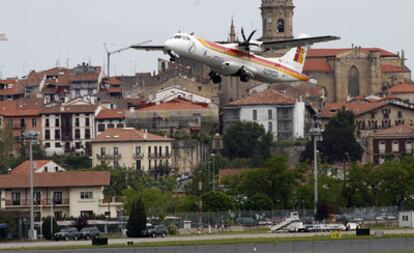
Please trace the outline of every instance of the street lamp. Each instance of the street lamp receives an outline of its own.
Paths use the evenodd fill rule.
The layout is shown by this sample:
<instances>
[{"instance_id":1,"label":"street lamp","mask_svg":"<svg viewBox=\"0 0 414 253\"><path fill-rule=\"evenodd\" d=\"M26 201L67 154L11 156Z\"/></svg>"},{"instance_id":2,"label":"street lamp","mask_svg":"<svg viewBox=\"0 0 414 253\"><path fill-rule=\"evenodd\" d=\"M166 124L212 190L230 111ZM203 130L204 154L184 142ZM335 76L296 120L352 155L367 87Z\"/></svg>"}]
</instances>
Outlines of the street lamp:
<instances>
[{"instance_id":1,"label":"street lamp","mask_svg":"<svg viewBox=\"0 0 414 253\"><path fill-rule=\"evenodd\" d=\"M318 114L316 115L315 116L315 127L310 129L310 135L312 136L313 142L314 163L314 211L315 217L317 213L318 201L319 196L318 195L318 161L317 152L318 154L317 143L319 141L321 141L322 133L323 132L321 128L320 127L320 115Z\"/></svg>"},{"instance_id":2,"label":"street lamp","mask_svg":"<svg viewBox=\"0 0 414 253\"><path fill-rule=\"evenodd\" d=\"M215 154L213 153L210 155L212 159L212 187L214 193L215 191L215 166L214 162L215 158Z\"/></svg>"},{"instance_id":3,"label":"street lamp","mask_svg":"<svg viewBox=\"0 0 414 253\"><path fill-rule=\"evenodd\" d=\"M23 137L24 139L29 141L29 146L30 172L30 176L29 180L30 184L30 199L29 197L30 203L30 225L29 236L29 240L37 240L37 236L36 232L34 228L34 202L33 197L34 193L33 178L33 149L32 144L36 141L38 134L39 133L31 130L23 133Z\"/></svg>"}]
</instances>

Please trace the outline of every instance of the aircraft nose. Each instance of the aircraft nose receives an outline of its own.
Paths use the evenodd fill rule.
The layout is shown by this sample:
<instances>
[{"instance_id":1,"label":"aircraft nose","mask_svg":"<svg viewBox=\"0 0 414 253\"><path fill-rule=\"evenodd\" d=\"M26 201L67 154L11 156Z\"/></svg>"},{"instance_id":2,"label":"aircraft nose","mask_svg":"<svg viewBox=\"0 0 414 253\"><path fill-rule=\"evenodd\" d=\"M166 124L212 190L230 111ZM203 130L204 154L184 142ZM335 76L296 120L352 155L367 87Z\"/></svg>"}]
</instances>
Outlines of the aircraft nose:
<instances>
[{"instance_id":1,"label":"aircraft nose","mask_svg":"<svg viewBox=\"0 0 414 253\"><path fill-rule=\"evenodd\" d=\"M166 41L164 45L164 47L168 50L173 50L174 48L174 41L170 39Z\"/></svg>"}]
</instances>

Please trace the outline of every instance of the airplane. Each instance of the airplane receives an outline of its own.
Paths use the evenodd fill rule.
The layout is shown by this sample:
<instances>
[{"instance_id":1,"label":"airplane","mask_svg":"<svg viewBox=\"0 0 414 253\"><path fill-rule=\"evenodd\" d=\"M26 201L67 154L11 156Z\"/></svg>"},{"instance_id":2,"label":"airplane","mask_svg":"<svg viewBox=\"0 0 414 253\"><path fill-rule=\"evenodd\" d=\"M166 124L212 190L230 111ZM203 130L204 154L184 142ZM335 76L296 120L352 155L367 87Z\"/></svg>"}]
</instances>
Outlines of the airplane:
<instances>
[{"instance_id":1,"label":"airplane","mask_svg":"<svg viewBox=\"0 0 414 253\"><path fill-rule=\"evenodd\" d=\"M221 83L223 76L235 76L239 77L241 82L247 82L252 79L262 82L269 83L304 81L310 80L310 78L302 73L307 53L311 45L321 42L324 42L341 39L339 37L333 36L310 37L306 35L302 35L295 39L276 41L257 41L252 39L256 31L253 31L247 38L242 27L241 33L243 40L235 43L212 41L206 40L195 35L181 32L175 34L162 45L133 45L129 48L148 51L161 51L170 56L170 61L174 61L179 57L208 66L212 70L209 74L211 81L216 84ZM278 58L268 58L258 55L269 51L282 49L290 49L286 54Z\"/></svg>"}]
</instances>

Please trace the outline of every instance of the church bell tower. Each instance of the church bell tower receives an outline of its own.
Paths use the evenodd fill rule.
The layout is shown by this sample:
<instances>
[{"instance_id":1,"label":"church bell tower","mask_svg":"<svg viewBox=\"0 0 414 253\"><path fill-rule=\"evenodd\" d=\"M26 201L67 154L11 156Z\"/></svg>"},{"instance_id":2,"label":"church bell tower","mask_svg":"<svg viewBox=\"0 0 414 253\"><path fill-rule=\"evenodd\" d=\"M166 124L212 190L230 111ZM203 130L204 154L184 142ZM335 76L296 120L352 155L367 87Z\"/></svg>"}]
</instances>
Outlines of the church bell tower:
<instances>
[{"instance_id":1,"label":"church bell tower","mask_svg":"<svg viewBox=\"0 0 414 253\"><path fill-rule=\"evenodd\" d=\"M282 40L293 39L293 23L294 7L293 0L262 0L261 12L262 16L263 28L263 41Z\"/></svg>"}]
</instances>

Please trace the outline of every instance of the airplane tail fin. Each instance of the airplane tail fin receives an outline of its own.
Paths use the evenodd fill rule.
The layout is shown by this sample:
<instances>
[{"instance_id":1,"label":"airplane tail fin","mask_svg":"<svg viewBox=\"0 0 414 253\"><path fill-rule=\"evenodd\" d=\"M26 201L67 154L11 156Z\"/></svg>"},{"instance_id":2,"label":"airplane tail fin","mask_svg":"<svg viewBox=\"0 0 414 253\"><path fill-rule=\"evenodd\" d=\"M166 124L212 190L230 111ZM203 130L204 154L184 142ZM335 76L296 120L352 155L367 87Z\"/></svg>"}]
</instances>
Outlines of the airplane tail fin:
<instances>
[{"instance_id":1,"label":"airplane tail fin","mask_svg":"<svg viewBox=\"0 0 414 253\"><path fill-rule=\"evenodd\" d=\"M276 60L288 66L296 71L300 73L302 73L307 55L308 52L310 48L310 46L305 46L303 47L298 47L290 49L286 54L279 58L273 59L272 60L276 61ZM299 39L300 38L306 38L310 36L306 35L300 35Z\"/></svg>"}]
</instances>

